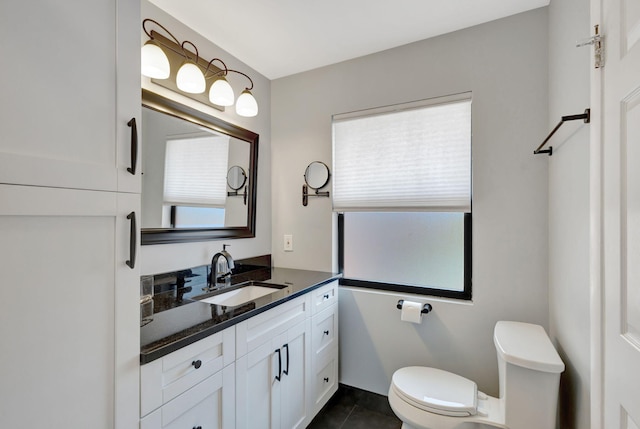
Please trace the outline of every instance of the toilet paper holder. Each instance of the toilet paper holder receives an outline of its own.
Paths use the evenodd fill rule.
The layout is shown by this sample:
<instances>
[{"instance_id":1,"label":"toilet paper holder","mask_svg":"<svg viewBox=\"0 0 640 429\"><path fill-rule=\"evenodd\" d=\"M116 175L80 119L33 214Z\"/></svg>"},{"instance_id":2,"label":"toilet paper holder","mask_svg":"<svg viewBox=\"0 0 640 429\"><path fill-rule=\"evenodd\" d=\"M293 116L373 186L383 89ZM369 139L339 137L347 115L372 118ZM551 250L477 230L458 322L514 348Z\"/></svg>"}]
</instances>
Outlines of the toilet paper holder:
<instances>
[{"instance_id":1,"label":"toilet paper holder","mask_svg":"<svg viewBox=\"0 0 640 429\"><path fill-rule=\"evenodd\" d=\"M427 314L433 310L432 305L428 303L425 303L421 311L421 314ZM402 308L404 301L405 300L400 299L397 304L397 309L402 309Z\"/></svg>"}]
</instances>

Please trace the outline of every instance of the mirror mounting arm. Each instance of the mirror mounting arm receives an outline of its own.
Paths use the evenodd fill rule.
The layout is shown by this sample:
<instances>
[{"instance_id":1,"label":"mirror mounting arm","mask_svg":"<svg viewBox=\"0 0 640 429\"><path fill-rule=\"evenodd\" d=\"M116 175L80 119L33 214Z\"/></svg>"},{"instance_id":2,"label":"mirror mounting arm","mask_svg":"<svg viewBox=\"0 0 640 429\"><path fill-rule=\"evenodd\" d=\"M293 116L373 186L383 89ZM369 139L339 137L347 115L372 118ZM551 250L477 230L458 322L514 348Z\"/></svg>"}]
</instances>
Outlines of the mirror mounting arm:
<instances>
[{"instance_id":1,"label":"mirror mounting arm","mask_svg":"<svg viewBox=\"0 0 640 429\"><path fill-rule=\"evenodd\" d=\"M247 199L248 195L247 188L245 185L243 192L244 193L239 193L237 190L233 191L229 191L227 192L227 196L231 197L235 196L239 196L243 197L244 205L247 205Z\"/></svg>"},{"instance_id":2,"label":"mirror mounting arm","mask_svg":"<svg viewBox=\"0 0 640 429\"><path fill-rule=\"evenodd\" d=\"M330 197L330 195L329 191L320 192L320 191L316 189L314 194L309 193L308 190L308 186L305 184L303 184L302 189L302 205L306 207L308 204L308 197Z\"/></svg>"}]
</instances>

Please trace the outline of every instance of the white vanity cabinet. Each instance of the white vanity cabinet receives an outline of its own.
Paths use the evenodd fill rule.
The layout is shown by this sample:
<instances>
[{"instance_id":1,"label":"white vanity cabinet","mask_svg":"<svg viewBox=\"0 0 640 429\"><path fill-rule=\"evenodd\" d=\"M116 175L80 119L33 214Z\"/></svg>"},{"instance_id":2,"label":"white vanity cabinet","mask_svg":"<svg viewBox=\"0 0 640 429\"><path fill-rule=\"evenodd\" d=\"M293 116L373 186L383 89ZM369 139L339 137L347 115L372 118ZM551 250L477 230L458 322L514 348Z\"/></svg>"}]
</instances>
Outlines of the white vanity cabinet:
<instances>
[{"instance_id":1,"label":"white vanity cabinet","mask_svg":"<svg viewBox=\"0 0 640 429\"><path fill-rule=\"evenodd\" d=\"M313 374L311 384L312 392L309 396L311 400L309 407L313 415L317 414L338 389L338 307L337 303L338 295L338 281L334 281L314 291L312 305L313 312L312 321L312 368Z\"/></svg>"},{"instance_id":2,"label":"white vanity cabinet","mask_svg":"<svg viewBox=\"0 0 640 429\"><path fill-rule=\"evenodd\" d=\"M310 390L311 362L310 355L310 322L309 315L310 295L306 294L240 323L236 326L238 358L236 362L237 373L236 380L236 428L252 429L267 428L304 428L310 420L308 401Z\"/></svg>"},{"instance_id":3,"label":"white vanity cabinet","mask_svg":"<svg viewBox=\"0 0 640 429\"><path fill-rule=\"evenodd\" d=\"M0 183L140 193L140 163L138 159L134 176L126 170L132 167L132 129L128 124L134 118L139 122L141 109L140 60L140 0L91 0L56 2L3 0L0 4L0 41L0 57L11 60L4 62L0 90Z\"/></svg>"},{"instance_id":4,"label":"white vanity cabinet","mask_svg":"<svg viewBox=\"0 0 640 429\"><path fill-rule=\"evenodd\" d=\"M183 427L209 429L235 427L235 328L230 327L142 366L140 374L141 388L140 429L175 428Z\"/></svg>"},{"instance_id":5,"label":"white vanity cabinet","mask_svg":"<svg viewBox=\"0 0 640 429\"><path fill-rule=\"evenodd\" d=\"M338 321L337 316L338 282L337 280L236 325L237 340L236 383L237 402L236 407L236 424L238 429L253 429L257 428L284 429L305 428L312 419L338 388Z\"/></svg>"}]
</instances>

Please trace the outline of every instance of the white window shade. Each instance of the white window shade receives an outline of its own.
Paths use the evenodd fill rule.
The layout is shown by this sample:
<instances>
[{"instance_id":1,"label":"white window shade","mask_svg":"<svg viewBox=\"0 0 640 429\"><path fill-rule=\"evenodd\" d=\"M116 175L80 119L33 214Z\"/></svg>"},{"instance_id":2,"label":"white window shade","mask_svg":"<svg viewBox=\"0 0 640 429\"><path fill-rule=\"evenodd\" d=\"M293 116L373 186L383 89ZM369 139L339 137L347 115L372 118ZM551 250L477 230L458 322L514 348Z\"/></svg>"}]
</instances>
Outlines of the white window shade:
<instances>
[{"instance_id":1,"label":"white window shade","mask_svg":"<svg viewBox=\"0 0 640 429\"><path fill-rule=\"evenodd\" d=\"M226 199L226 176L229 152L229 136L207 136L206 137L186 138L167 140L165 164L164 203L171 205L181 205L215 207L224 207Z\"/></svg>"},{"instance_id":2,"label":"white window shade","mask_svg":"<svg viewBox=\"0 0 640 429\"><path fill-rule=\"evenodd\" d=\"M333 152L334 160L333 191L333 205L335 211L400 211L413 210L461 212L471 212L471 99L467 96L462 100L457 100L419 106L399 111L379 111L335 116L333 122Z\"/></svg>"}]
</instances>

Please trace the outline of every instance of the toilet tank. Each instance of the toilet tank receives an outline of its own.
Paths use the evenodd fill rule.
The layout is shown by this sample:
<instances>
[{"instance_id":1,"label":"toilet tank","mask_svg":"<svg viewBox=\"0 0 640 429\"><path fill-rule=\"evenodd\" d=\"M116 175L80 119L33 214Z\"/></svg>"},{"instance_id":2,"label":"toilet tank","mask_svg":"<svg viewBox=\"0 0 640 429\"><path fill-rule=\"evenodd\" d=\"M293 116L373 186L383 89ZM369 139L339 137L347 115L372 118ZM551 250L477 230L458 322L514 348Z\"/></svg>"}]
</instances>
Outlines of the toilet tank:
<instances>
[{"instance_id":1,"label":"toilet tank","mask_svg":"<svg viewBox=\"0 0 640 429\"><path fill-rule=\"evenodd\" d=\"M560 373L564 372L564 364L552 344L544 329L538 325L519 322L501 321L496 324L494 331L494 343L497 351L499 371L499 395L505 411L505 424L511 429L555 429Z\"/></svg>"}]
</instances>

